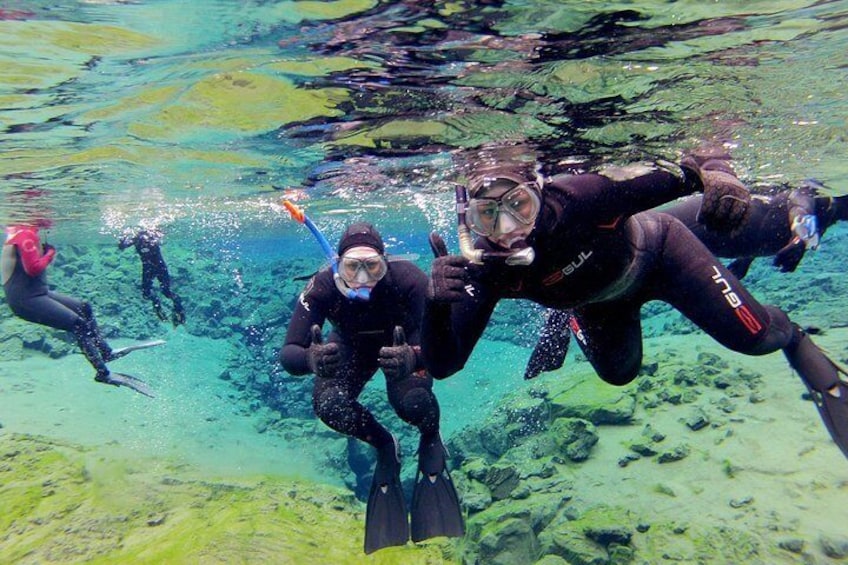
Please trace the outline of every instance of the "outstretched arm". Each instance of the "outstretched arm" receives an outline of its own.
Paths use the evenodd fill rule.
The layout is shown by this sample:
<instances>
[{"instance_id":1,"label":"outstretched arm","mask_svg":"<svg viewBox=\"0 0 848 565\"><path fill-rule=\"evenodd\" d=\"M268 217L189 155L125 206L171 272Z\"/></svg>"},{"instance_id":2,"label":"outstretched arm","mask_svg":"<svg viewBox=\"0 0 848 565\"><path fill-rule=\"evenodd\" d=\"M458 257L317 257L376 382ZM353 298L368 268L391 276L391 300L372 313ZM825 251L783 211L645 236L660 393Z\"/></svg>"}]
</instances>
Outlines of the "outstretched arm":
<instances>
[{"instance_id":1,"label":"outstretched arm","mask_svg":"<svg viewBox=\"0 0 848 565\"><path fill-rule=\"evenodd\" d=\"M55 257L55 250L51 245L47 244L42 248L38 232L32 229L22 229L5 243L17 246L21 259L22 265L27 275L34 277L41 274Z\"/></svg>"}]
</instances>

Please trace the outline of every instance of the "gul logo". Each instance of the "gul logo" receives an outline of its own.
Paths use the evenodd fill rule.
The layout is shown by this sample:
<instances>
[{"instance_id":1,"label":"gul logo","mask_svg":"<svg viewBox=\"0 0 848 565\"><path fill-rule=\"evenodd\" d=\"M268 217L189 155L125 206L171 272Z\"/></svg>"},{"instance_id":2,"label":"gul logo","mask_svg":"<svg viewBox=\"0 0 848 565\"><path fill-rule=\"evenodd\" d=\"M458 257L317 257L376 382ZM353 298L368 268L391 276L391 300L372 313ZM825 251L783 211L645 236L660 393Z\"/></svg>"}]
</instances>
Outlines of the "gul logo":
<instances>
[{"instance_id":1,"label":"gul logo","mask_svg":"<svg viewBox=\"0 0 848 565\"><path fill-rule=\"evenodd\" d=\"M577 271L581 267L583 266L587 259L593 255L593 251L584 251L579 253L576 259L572 261L560 270L555 272L548 276L543 280L543 284L548 285L548 286L556 283L560 281L565 277L570 275Z\"/></svg>"},{"instance_id":2,"label":"gul logo","mask_svg":"<svg viewBox=\"0 0 848 565\"><path fill-rule=\"evenodd\" d=\"M729 305L733 308L736 315L752 335L759 333L763 328L762 324L753 313L750 309L733 290L729 283L716 266L713 266L714 273L711 278L718 285L722 287L722 294Z\"/></svg>"},{"instance_id":3,"label":"gul logo","mask_svg":"<svg viewBox=\"0 0 848 565\"><path fill-rule=\"evenodd\" d=\"M569 320L569 325L570 329L573 334L584 346L588 344L584 333L577 320L572 316Z\"/></svg>"}]
</instances>

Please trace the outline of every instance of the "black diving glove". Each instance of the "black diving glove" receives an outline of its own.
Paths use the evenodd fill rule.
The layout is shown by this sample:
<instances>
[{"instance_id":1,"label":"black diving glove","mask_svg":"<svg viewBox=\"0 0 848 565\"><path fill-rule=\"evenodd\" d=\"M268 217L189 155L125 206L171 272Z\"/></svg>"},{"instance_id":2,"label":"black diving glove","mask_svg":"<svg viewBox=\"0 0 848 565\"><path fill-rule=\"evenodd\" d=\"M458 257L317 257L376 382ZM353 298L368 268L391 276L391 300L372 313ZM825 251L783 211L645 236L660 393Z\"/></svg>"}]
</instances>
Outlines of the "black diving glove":
<instances>
[{"instance_id":1,"label":"black diving glove","mask_svg":"<svg viewBox=\"0 0 848 565\"><path fill-rule=\"evenodd\" d=\"M436 302L452 302L461 300L465 296L466 276L466 267L468 262L464 257L457 255L448 255L447 249L443 239L437 233L431 233L430 238L430 244L436 258L432 263L430 279L427 290L427 298Z\"/></svg>"},{"instance_id":2,"label":"black diving glove","mask_svg":"<svg viewBox=\"0 0 848 565\"><path fill-rule=\"evenodd\" d=\"M795 236L789 243L778 251L773 260L774 266L779 268L780 272L794 272L802 259L806 251L806 246L803 240Z\"/></svg>"},{"instance_id":3,"label":"black diving glove","mask_svg":"<svg viewBox=\"0 0 848 565\"><path fill-rule=\"evenodd\" d=\"M703 185L703 200L697 216L697 221L703 224L708 230L729 232L739 228L747 218L749 210L751 196L749 191L737 178L728 164L724 160L707 160L700 168L699 172Z\"/></svg>"},{"instance_id":4,"label":"black diving glove","mask_svg":"<svg viewBox=\"0 0 848 565\"><path fill-rule=\"evenodd\" d=\"M405 379L415 372L417 365L417 357L415 349L406 343L405 333L401 326L396 326L394 330L393 346L384 346L379 351L379 365L388 381L392 381Z\"/></svg>"},{"instance_id":5,"label":"black diving glove","mask_svg":"<svg viewBox=\"0 0 848 565\"><path fill-rule=\"evenodd\" d=\"M311 370L316 377L323 378L330 378L334 377L341 363L341 351L339 345L333 342L325 344L321 343L323 341L320 328L317 324L312 326L312 342L308 349L308 363Z\"/></svg>"}]
</instances>

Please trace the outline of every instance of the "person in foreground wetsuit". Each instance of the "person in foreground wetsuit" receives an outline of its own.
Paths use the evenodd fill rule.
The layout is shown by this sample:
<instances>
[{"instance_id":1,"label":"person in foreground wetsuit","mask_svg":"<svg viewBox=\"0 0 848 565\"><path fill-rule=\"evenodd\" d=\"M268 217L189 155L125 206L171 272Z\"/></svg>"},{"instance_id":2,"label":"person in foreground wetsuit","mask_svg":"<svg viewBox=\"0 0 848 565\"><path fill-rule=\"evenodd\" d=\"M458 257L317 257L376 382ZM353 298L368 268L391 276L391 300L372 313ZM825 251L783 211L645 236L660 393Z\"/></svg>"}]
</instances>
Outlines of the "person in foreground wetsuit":
<instances>
[{"instance_id":1,"label":"person in foreground wetsuit","mask_svg":"<svg viewBox=\"0 0 848 565\"><path fill-rule=\"evenodd\" d=\"M464 526L458 499L446 467L446 452L439 434L440 407L432 390L433 380L424 370L420 352L420 325L428 279L425 273L411 262L402 260L388 261L380 234L370 223L355 223L348 227L338 244L336 269L328 266L314 275L297 301L280 354L281 365L292 375L314 374L313 407L317 416L330 428L371 445L378 454L367 507L365 542L366 554L388 546L406 544L410 537L410 529L400 477L400 451L396 438L357 400L365 385L380 368L385 373L388 401L402 420L420 429L419 465L411 507L411 536L414 542L438 536L463 536ZM321 328L326 320L333 325L326 343L322 337Z\"/></svg>"},{"instance_id":2,"label":"person in foreground wetsuit","mask_svg":"<svg viewBox=\"0 0 848 565\"><path fill-rule=\"evenodd\" d=\"M743 279L755 257L773 257L772 264L782 272L794 272L807 250L816 250L826 230L836 222L848 220L848 196L831 197L818 194L823 186L815 181L807 180L799 188L770 195L752 195L748 216L742 226L730 232L709 230L697 219L702 200L700 194L687 197L659 210L674 216L686 225L716 256L735 259L727 266L738 279ZM545 322L525 370L524 379L531 379L543 372L553 371L562 367L567 353L572 329L581 338L579 326L568 311L548 310L545 314Z\"/></svg>"},{"instance_id":3,"label":"person in foreground wetsuit","mask_svg":"<svg viewBox=\"0 0 848 565\"><path fill-rule=\"evenodd\" d=\"M0 257L0 268L6 299L13 313L20 318L30 322L70 332L74 335L83 354L96 370L95 380L101 383L128 387L148 396L152 396L144 382L127 375L110 372L106 364L140 347L136 346L113 350L100 333L90 303L49 290L46 278L46 269L57 253L52 245L40 243L39 226L20 224L6 227L6 238Z\"/></svg>"},{"instance_id":4,"label":"person in foreground wetsuit","mask_svg":"<svg viewBox=\"0 0 848 565\"><path fill-rule=\"evenodd\" d=\"M118 244L120 251L134 245L142 264L142 296L153 304L154 310L160 320L166 321L168 317L164 311L159 297L153 293L153 280L158 280L162 294L171 300L173 305L171 320L174 326L185 323L185 312L180 298L171 288L171 281L168 269L161 252L161 244L162 236L161 231L142 229L135 233L123 237Z\"/></svg>"},{"instance_id":5,"label":"person in foreground wetsuit","mask_svg":"<svg viewBox=\"0 0 848 565\"><path fill-rule=\"evenodd\" d=\"M848 457L848 388L837 367L780 308L759 304L738 280L684 224L671 215L649 209L700 190L704 196L697 216L708 230L732 230L744 223L750 207L750 195L725 160L686 158L677 166L663 162L534 180L494 161L471 177L460 229L461 255L449 255L441 238L435 234L430 238L435 254L422 331L422 349L427 368L435 378L445 378L461 370L483 332L497 302L504 298L527 298L549 308L571 311L584 335L586 356L602 380L615 385L626 385L637 376L643 357L640 312L642 305L654 299L669 303L725 347L744 354L761 355L781 350L814 396L821 415L836 444ZM480 237L472 244L469 229Z\"/></svg>"}]
</instances>

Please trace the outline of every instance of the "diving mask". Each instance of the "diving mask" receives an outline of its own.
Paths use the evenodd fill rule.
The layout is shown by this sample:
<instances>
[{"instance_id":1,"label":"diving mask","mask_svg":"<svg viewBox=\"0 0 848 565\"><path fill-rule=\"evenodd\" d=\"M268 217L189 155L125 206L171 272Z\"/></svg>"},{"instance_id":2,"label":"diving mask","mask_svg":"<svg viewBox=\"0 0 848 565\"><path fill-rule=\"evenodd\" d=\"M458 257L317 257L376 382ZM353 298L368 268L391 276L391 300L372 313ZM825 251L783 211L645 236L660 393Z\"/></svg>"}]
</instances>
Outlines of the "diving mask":
<instances>
[{"instance_id":1,"label":"diving mask","mask_svg":"<svg viewBox=\"0 0 848 565\"><path fill-rule=\"evenodd\" d=\"M360 256L356 254L346 254L339 257L338 270L339 274L344 281L349 284L362 285L371 285L375 284L385 276L387 272L387 263L384 257L379 254L364 256Z\"/></svg>"},{"instance_id":2,"label":"diving mask","mask_svg":"<svg viewBox=\"0 0 848 565\"><path fill-rule=\"evenodd\" d=\"M506 214L520 225L527 226L534 224L541 207L541 200L538 190L532 185L528 183L515 185L499 197L479 197L471 198L468 202L465 214L466 223L471 230L477 234L486 237L497 235L499 230L499 214Z\"/></svg>"}]
</instances>

